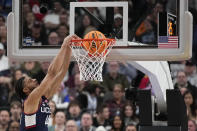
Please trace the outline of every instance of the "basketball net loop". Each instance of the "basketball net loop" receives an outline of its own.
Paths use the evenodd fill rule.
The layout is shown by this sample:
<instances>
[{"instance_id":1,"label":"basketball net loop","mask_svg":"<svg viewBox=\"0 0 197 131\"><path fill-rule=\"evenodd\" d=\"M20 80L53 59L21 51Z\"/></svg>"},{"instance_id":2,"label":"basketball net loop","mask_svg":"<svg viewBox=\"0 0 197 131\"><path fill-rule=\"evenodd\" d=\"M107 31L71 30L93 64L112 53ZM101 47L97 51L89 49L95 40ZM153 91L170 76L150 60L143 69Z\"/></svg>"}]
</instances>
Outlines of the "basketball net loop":
<instances>
[{"instance_id":1,"label":"basketball net loop","mask_svg":"<svg viewBox=\"0 0 197 131\"><path fill-rule=\"evenodd\" d=\"M71 48L75 58L78 64L80 72L80 80L89 81L87 80L96 81L103 81L102 76L102 70L106 57L111 50L113 46L115 43L115 39L81 39L79 40L72 40L71 43ZM101 46L97 47L97 44L93 44L94 42L100 42L101 44L106 43L108 43L104 46ZM92 45L88 47L83 44L86 42L90 42L92 43ZM90 52L91 48L96 48L94 53ZM99 49L102 48L102 51Z\"/></svg>"}]
</instances>

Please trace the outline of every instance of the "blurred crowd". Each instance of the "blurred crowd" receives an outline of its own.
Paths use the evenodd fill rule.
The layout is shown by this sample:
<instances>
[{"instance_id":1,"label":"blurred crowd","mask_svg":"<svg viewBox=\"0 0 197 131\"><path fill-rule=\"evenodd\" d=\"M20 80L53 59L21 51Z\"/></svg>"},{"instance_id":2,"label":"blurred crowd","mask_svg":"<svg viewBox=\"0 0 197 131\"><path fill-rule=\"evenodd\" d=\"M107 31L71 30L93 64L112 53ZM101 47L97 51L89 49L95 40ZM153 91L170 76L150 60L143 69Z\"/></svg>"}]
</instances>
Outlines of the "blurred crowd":
<instances>
[{"instance_id":1,"label":"blurred crowd","mask_svg":"<svg viewBox=\"0 0 197 131\"><path fill-rule=\"evenodd\" d=\"M49 123L49 131L65 131L69 130L76 131L132 131L137 131L137 127L139 123L139 110L136 95L137 90L151 89L151 84L147 75L136 69L128 62L111 61L104 64L103 71L103 82L87 81L80 81L80 74L78 66L76 62L71 62L68 72L54 96L50 99L49 104L52 114ZM29 76L37 79L40 84L46 74L50 61L39 62L31 61L22 62L9 65L7 55L7 27L6 18L12 7L12 0L1 0L0 3L0 131L19 131L20 115L23 109L21 101L16 95L14 88L17 80L23 76ZM69 33L69 7L64 5L61 1L47 1L48 10L46 14L40 13L41 2L37 0L23 0L23 33L24 37L33 37L35 45L61 45L62 41ZM189 9L194 16L194 23L193 56L191 60L183 61L169 62L174 88L180 91L183 96L187 109L189 131L196 131L197 127L197 71L196 67L197 63L196 57L197 41L197 2L194 0L189 0L190 5ZM165 0L160 0L149 14L141 22L135 33L135 39L140 42L153 43L156 41L157 13L166 10L166 6L170 7L174 4ZM132 13L129 13L129 29L132 29L141 16L142 10L148 10L152 7L147 7L153 0L130 0L129 5ZM89 31L98 29L98 25L95 21L91 21L90 17L83 12L76 10L78 16L76 20L79 23L74 32L81 37ZM114 8L115 13L114 18L115 20L113 30L119 30L122 25L122 8ZM90 11L99 18L103 18L103 10L96 8L89 8Z\"/></svg>"}]
</instances>

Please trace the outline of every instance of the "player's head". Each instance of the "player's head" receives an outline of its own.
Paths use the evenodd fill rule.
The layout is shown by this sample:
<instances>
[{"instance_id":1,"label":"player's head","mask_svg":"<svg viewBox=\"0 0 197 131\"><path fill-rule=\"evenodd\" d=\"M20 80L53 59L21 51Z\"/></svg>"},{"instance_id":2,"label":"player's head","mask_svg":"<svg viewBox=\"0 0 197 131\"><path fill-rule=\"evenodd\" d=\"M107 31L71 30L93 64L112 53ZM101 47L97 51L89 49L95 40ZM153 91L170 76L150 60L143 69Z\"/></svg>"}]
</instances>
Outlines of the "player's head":
<instances>
[{"instance_id":1,"label":"player's head","mask_svg":"<svg viewBox=\"0 0 197 131\"><path fill-rule=\"evenodd\" d=\"M36 79L33 79L29 77L21 77L17 82L15 88L16 93L20 98L24 100L38 85L38 83Z\"/></svg>"},{"instance_id":2,"label":"player's head","mask_svg":"<svg viewBox=\"0 0 197 131\"><path fill-rule=\"evenodd\" d=\"M24 82L25 77L21 77L17 82L15 86L15 90L17 95L22 99L25 99L27 95L23 92L24 85L23 80Z\"/></svg>"}]
</instances>

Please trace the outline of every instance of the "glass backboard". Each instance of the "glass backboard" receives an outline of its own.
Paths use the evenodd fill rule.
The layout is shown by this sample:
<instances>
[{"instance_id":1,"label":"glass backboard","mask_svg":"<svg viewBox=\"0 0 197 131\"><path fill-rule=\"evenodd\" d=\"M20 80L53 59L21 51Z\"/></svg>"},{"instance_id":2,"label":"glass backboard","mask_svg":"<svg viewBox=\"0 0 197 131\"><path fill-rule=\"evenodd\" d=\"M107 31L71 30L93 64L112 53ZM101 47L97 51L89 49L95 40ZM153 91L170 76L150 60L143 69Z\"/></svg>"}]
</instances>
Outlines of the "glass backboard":
<instances>
[{"instance_id":1,"label":"glass backboard","mask_svg":"<svg viewBox=\"0 0 197 131\"><path fill-rule=\"evenodd\" d=\"M70 34L76 34L82 38L83 38L85 34L93 30L97 30L103 33L107 37L116 39L116 44L107 57L107 60L181 60L190 59L192 52L192 16L188 9L188 0L171 0L166 2L162 2L158 0L139 0L135 1L131 0L118 0L114 1L110 0L105 1L93 0L54 0L50 1L46 0L13 0L13 8L8 17L8 55L11 60L43 60L52 59L57 53L64 38Z\"/></svg>"}]
</instances>

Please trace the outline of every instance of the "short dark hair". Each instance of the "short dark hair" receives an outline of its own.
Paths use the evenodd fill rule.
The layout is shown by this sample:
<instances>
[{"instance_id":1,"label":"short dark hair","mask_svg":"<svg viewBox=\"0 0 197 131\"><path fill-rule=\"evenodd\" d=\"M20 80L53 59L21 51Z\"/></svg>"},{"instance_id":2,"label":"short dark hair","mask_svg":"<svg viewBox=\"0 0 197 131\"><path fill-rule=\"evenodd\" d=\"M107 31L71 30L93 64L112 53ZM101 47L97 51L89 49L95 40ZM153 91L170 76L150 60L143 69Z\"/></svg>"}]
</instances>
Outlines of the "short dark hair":
<instances>
[{"instance_id":1,"label":"short dark hair","mask_svg":"<svg viewBox=\"0 0 197 131\"><path fill-rule=\"evenodd\" d=\"M10 117L11 115L10 108L6 106L4 106L0 108L0 113L3 111L7 111Z\"/></svg>"},{"instance_id":2,"label":"short dark hair","mask_svg":"<svg viewBox=\"0 0 197 131\"><path fill-rule=\"evenodd\" d=\"M81 121L82 119L82 117L86 114L90 116L93 121L93 118L91 114L92 113L87 112L83 112L81 116Z\"/></svg>"},{"instance_id":3,"label":"short dark hair","mask_svg":"<svg viewBox=\"0 0 197 131\"><path fill-rule=\"evenodd\" d=\"M188 66L195 66L195 62L191 60L187 60L189 61L186 61L185 65Z\"/></svg>"},{"instance_id":4,"label":"short dark hair","mask_svg":"<svg viewBox=\"0 0 197 131\"><path fill-rule=\"evenodd\" d=\"M66 114L64 110L62 109L56 109L54 113L54 117L58 112L63 112L65 116L66 119Z\"/></svg>"},{"instance_id":5,"label":"short dark hair","mask_svg":"<svg viewBox=\"0 0 197 131\"><path fill-rule=\"evenodd\" d=\"M23 91L24 85L24 81L25 77L22 77L18 80L17 81L15 87L15 89L16 93L19 98L24 100L27 96Z\"/></svg>"},{"instance_id":6,"label":"short dark hair","mask_svg":"<svg viewBox=\"0 0 197 131\"><path fill-rule=\"evenodd\" d=\"M78 106L80 109L81 107L78 101L76 100L72 100L74 101L70 101L70 102L67 109L68 109L68 112L70 108L74 106Z\"/></svg>"},{"instance_id":7,"label":"short dark hair","mask_svg":"<svg viewBox=\"0 0 197 131\"><path fill-rule=\"evenodd\" d=\"M97 113L98 114L103 112L104 108L108 108L107 104L103 104L99 106L97 106L96 114Z\"/></svg>"}]
</instances>

